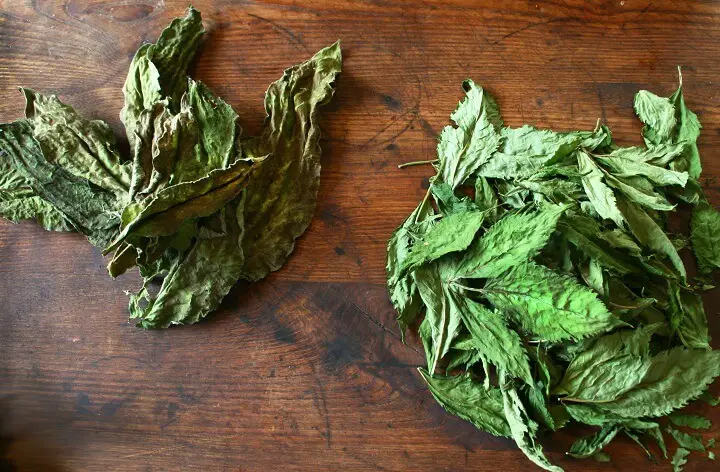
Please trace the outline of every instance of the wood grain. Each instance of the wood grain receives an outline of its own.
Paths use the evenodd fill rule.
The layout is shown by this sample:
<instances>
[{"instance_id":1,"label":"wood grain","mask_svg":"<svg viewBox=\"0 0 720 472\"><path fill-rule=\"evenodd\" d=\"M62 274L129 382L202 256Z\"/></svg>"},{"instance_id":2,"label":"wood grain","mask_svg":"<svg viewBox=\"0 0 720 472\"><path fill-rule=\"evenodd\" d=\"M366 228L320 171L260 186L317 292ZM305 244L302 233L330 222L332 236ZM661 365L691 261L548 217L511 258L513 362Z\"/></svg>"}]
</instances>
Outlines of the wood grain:
<instances>
[{"instance_id":1,"label":"wood grain","mask_svg":"<svg viewBox=\"0 0 720 472\"><path fill-rule=\"evenodd\" d=\"M334 102L323 113L323 173L317 215L285 268L258 284L236 287L215 316L195 326L146 333L126 323L126 290L138 287L138 276L128 275L114 281L106 276L102 256L78 235L45 232L35 224L0 224L0 451L20 470L207 470L260 471L279 466L286 470L529 470L531 465L510 441L494 438L441 411L414 370L423 360L417 340L402 345L384 287L385 242L391 232L422 198L430 169L419 167L397 170L397 163L433 158L436 138L461 95L460 82L469 76L494 93L508 126L526 123L555 128L591 129L599 117L610 126L618 143L640 143L639 125L632 111L632 96L642 88L669 95L676 86L676 65L682 65L687 104L698 113L705 128L699 144L707 177L720 176L720 6L715 2L561 0L546 2L343 0L244 2L196 0L210 31L193 74L235 106L247 134L257 133L263 120L262 98L267 85L289 67L340 37L346 62ZM0 7L0 122L20 117L23 106L16 85L58 95L87 116L105 119L120 134L121 88L129 61L140 43L154 40L170 19L183 13L187 1L5 0ZM668 470L667 463L649 461L640 449L622 438L612 447L610 464L573 461L562 456L571 440L564 432L545 439L552 458L568 470ZM713 332L720 338L717 291L706 299ZM713 464L696 453L685 470L710 470ZM717 433L720 414L701 405L697 410L713 418L715 425L705 438ZM720 205L718 185L707 185L711 200Z\"/></svg>"}]
</instances>

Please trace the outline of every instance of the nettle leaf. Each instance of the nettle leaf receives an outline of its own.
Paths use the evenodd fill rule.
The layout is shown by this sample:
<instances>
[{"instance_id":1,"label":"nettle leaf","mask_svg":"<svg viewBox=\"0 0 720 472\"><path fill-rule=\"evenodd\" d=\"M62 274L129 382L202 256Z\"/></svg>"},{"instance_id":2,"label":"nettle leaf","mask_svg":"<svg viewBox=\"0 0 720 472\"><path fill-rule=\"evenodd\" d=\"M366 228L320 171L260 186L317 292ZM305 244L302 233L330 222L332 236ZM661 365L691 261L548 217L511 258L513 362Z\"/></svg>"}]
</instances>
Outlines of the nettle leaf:
<instances>
[{"instance_id":1,"label":"nettle leaf","mask_svg":"<svg viewBox=\"0 0 720 472\"><path fill-rule=\"evenodd\" d=\"M550 463L544 454L541 445L536 440L537 425L528 415L525 407L516 390L510 386L506 384L504 372L501 372L500 381L505 387L501 388L505 416L509 425L512 437L518 446L528 458L534 463L545 470L553 472L562 472L563 469Z\"/></svg>"},{"instance_id":2,"label":"nettle leaf","mask_svg":"<svg viewBox=\"0 0 720 472\"><path fill-rule=\"evenodd\" d=\"M498 217L498 201L497 196L490 182L484 177L480 176L476 178L475 185L475 203L479 210L484 212L488 220L494 223Z\"/></svg>"},{"instance_id":3,"label":"nettle leaf","mask_svg":"<svg viewBox=\"0 0 720 472\"><path fill-rule=\"evenodd\" d=\"M593 291L579 284L570 277L562 275L545 267L530 262L516 266L498 277L488 280L482 291L485 297L499 310L509 314L528 331L535 334L544 340L552 342L570 339L581 339L588 336L608 331L625 323L611 314Z\"/></svg>"},{"instance_id":4,"label":"nettle leaf","mask_svg":"<svg viewBox=\"0 0 720 472\"><path fill-rule=\"evenodd\" d=\"M640 273L644 270L630 258L616 250L601 239L602 235L600 227L594 219L580 215L566 215L559 221L557 228L572 244L603 267L620 274ZM635 244L630 240L629 244Z\"/></svg>"},{"instance_id":5,"label":"nettle leaf","mask_svg":"<svg viewBox=\"0 0 720 472\"><path fill-rule=\"evenodd\" d=\"M416 228L420 227L419 223L423 222L432 215L433 211L428 199L424 199L402 225L395 230L388 242L387 251L386 271L388 280L388 289L392 303L398 314L397 319L403 339L406 329L416 318L420 310L421 302L415 281L411 274L399 275L404 260L410 252L410 247L420 235L416 234ZM423 227L428 230L429 225Z\"/></svg>"},{"instance_id":6,"label":"nettle leaf","mask_svg":"<svg viewBox=\"0 0 720 472\"><path fill-rule=\"evenodd\" d=\"M674 134L677 122L675 114L675 108L672 103L668 98L660 97L646 90L641 90L635 95L634 106L636 113L645 126L642 131L644 139L649 147L653 145L669 142Z\"/></svg>"},{"instance_id":7,"label":"nettle leaf","mask_svg":"<svg viewBox=\"0 0 720 472\"><path fill-rule=\"evenodd\" d=\"M683 187L686 185L688 178L687 172L679 172L671 170L655 165L646 163L642 159L646 157L647 151L638 149L638 156L632 156L625 152L623 155L614 157L612 154L606 157L600 156L595 156L595 159L612 173L614 177L621 178L629 178L639 176L644 176L650 181L657 185L664 186L678 186Z\"/></svg>"},{"instance_id":8,"label":"nettle leaf","mask_svg":"<svg viewBox=\"0 0 720 472\"><path fill-rule=\"evenodd\" d=\"M710 273L712 270L720 268L720 212L716 211L708 202L702 202L696 206L693 210L691 221L691 238L693 250L697 259L699 270L704 273Z\"/></svg>"},{"instance_id":9,"label":"nettle leaf","mask_svg":"<svg viewBox=\"0 0 720 472\"><path fill-rule=\"evenodd\" d=\"M115 194L71 173L65 169L47 161L38 141L33 137L33 126L29 120L19 120L12 123L0 125L0 151L10 158L13 167L29 184L35 194L52 205L77 230L87 236L91 243L97 246L103 246L114 236L119 226L118 211L122 204L117 198Z\"/></svg>"},{"instance_id":10,"label":"nettle leaf","mask_svg":"<svg viewBox=\"0 0 720 472\"><path fill-rule=\"evenodd\" d=\"M334 92L332 85L342 66L342 59L339 42L314 54L310 60L286 70L282 78L270 85L265 98L266 120L263 134L257 139L245 141L243 151L251 157L270 156L260 164L248 186L245 213L246 235L242 244L246 259L242 277L250 281L257 281L280 268L294 248L295 241L307 228L313 216L319 186L320 166L320 132L317 115L319 108L329 102Z\"/></svg>"},{"instance_id":11,"label":"nettle leaf","mask_svg":"<svg viewBox=\"0 0 720 472\"><path fill-rule=\"evenodd\" d=\"M701 161L696 142L700 134L702 127L698 119L697 115L686 107L682 87L682 76L679 68L678 68L680 84L676 92L669 98L670 102L674 105L676 114L676 134L674 142L684 144L684 159L674 164L675 170L687 171L691 178L696 180L700 178L702 171Z\"/></svg>"},{"instance_id":12,"label":"nettle leaf","mask_svg":"<svg viewBox=\"0 0 720 472\"><path fill-rule=\"evenodd\" d=\"M594 435L582 438L574 442L567 454L572 457L582 459L591 457L598 453L613 440L617 433L621 431L621 427L617 425L609 425L604 427Z\"/></svg>"},{"instance_id":13,"label":"nettle leaf","mask_svg":"<svg viewBox=\"0 0 720 472\"><path fill-rule=\"evenodd\" d=\"M635 330L625 330L597 338L588 347L574 358L568 367L561 382L552 392L556 395L564 395L563 401L590 402L605 402L614 400L642 382L650 366L649 344L651 336L659 329L660 324L647 327L641 327ZM617 372L624 372L619 376Z\"/></svg>"},{"instance_id":14,"label":"nettle leaf","mask_svg":"<svg viewBox=\"0 0 720 472\"><path fill-rule=\"evenodd\" d=\"M414 273L414 279L421 298L426 307L426 312L424 322L429 330L430 340L430 349L425 351L428 362L428 371L434 372L438 361L448 352L454 339L457 335L462 322L460 313L452 300L449 286L445 283L444 276L445 264L440 261L437 261L417 269Z\"/></svg>"},{"instance_id":15,"label":"nettle leaf","mask_svg":"<svg viewBox=\"0 0 720 472\"><path fill-rule=\"evenodd\" d=\"M588 153L583 151L577 151L579 170L582 176L582 183L589 200L595 210L602 218L611 219L620 227L624 227L624 218L617 206L615 195L612 190L608 187L604 181L604 175Z\"/></svg>"},{"instance_id":16,"label":"nettle leaf","mask_svg":"<svg viewBox=\"0 0 720 472\"><path fill-rule=\"evenodd\" d=\"M629 200L651 209L662 211L670 211L674 209L675 205L669 203L667 199L662 195L654 190L649 181L643 177L637 176L630 178L618 178L607 173L606 180L611 186L624 194Z\"/></svg>"},{"instance_id":17,"label":"nettle leaf","mask_svg":"<svg viewBox=\"0 0 720 472\"><path fill-rule=\"evenodd\" d=\"M167 273L157 296L151 298L145 285L138 295L131 297L130 308L131 318L139 318L139 326L146 328L164 328L176 324L189 324L197 322L219 306L221 301L239 279L244 263L243 251L241 243L243 235L243 198L241 197L227 204L223 212L217 214L216 218L223 218L227 233L212 237L195 239L191 246L174 260ZM153 278L148 276L146 284Z\"/></svg>"},{"instance_id":18,"label":"nettle leaf","mask_svg":"<svg viewBox=\"0 0 720 472\"><path fill-rule=\"evenodd\" d=\"M686 275L686 271L683 263L673 244L663 230L644 210L634 203L623 199L619 199L618 204L623 216L627 222L629 228L637 240L642 244L651 250L670 259L678 274L685 280Z\"/></svg>"},{"instance_id":19,"label":"nettle leaf","mask_svg":"<svg viewBox=\"0 0 720 472\"><path fill-rule=\"evenodd\" d=\"M465 212L463 213L456 213L446 216L433 226L410 248L410 252L403 260L397 276L402 277L408 272L422 265L435 260L446 254L463 250L469 246L484 221L484 212Z\"/></svg>"},{"instance_id":20,"label":"nettle leaf","mask_svg":"<svg viewBox=\"0 0 720 472\"><path fill-rule=\"evenodd\" d=\"M452 187L448 184L434 180L431 184L430 191L437 205L439 212L445 216L458 213L473 212L480 211L475 203L466 196L458 197Z\"/></svg>"},{"instance_id":21,"label":"nettle leaf","mask_svg":"<svg viewBox=\"0 0 720 472\"><path fill-rule=\"evenodd\" d=\"M507 215L489 229L476 243L472 244L454 269L452 279L469 278L485 278L496 277L510 268L523 263L535 256L545 245L556 227L558 220L567 207L559 205L546 205L538 211Z\"/></svg>"},{"instance_id":22,"label":"nettle leaf","mask_svg":"<svg viewBox=\"0 0 720 472\"><path fill-rule=\"evenodd\" d=\"M593 404L605 412L624 417L635 418L664 415L684 406L690 401L698 397L720 373L720 351L690 350L678 347L660 353L653 358L642 382L613 401Z\"/></svg>"},{"instance_id":23,"label":"nettle leaf","mask_svg":"<svg viewBox=\"0 0 720 472\"><path fill-rule=\"evenodd\" d=\"M449 295L450 300L460 315L463 323L471 335L470 340L473 346L484 358L497 367L506 371L510 376L521 379L529 385L534 385L531 373L529 361L520 337L515 331L509 328L502 314L498 312L494 312L458 293L453 291Z\"/></svg>"},{"instance_id":24,"label":"nettle leaf","mask_svg":"<svg viewBox=\"0 0 720 472\"><path fill-rule=\"evenodd\" d=\"M620 147L612 150L609 154L595 157L601 158L603 162L606 160L621 162L626 165L630 165L630 161L636 165L644 164L656 167L666 168L675 161L681 158L685 150L685 143L664 143L645 148L639 147ZM673 171L678 174L679 179L687 181L687 177L682 177L686 172ZM644 167L637 167L641 169Z\"/></svg>"},{"instance_id":25,"label":"nettle leaf","mask_svg":"<svg viewBox=\"0 0 720 472\"><path fill-rule=\"evenodd\" d=\"M683 343L687 347L691 349L711 349L710 344L710 337L708 331L707 319L703 305L702 299L698 294L684 290L678 290L679 297L673 305L675 309L681 312L677 326L678 332ZM671 313L671 321L674 319Z\"/></svg>"},{"instance_id":26,"label":"nettle leaf","mask_svg":"<svg viewBox=\"0 0 720 472\"><path fill-rule=\"evenodd\" d=\"M682 472L684 466L687 462L687 457L690 453L689 451L681 447L679 447L676 451L671 462L673 468L673 472Z\"/></svg>"},{"instance_id":27,"label":"nettle leaf","mask_svg":"<svg viewBox=\"0 0 720 472\"><path fill-rule=\"evenodd\" d=\"M713 426L710 420L704 417L696 415L674 413L669 416L670 421L677 426L689 427L695 429L709 429Z\"/></svg>"},{"instance_id":28,"label":"nettle leaf","mask_svg":"<svg viewBox=\"0 0 720 472\"><path fill-rule=\"evenodd\" d=\"M433 396L446 411L470 422L480 429L496 436L510 437L512 433L509 424L505 417L503 403L503 396L499 388L494 387L487 389L480 383L472 380L469 375L453 376L432 375L424 369L419 369Z\"/></svg>"},{"instance_id":29,"label":"nettle leaf","mask_svg":"<svg viewBox=\"0 0 720 472\"><path fill-rule=\"evenodd\" d=\"M561 161L572 153L587 139L591 137L593 133L559 133L548 130L541 130L530 126L526 125L520 128L505 128L501 129L502 142L497 152L484 164L478 169L477 174L482 177L509 179L527 178L539 171L544 167Z\"/></svg>"},{"instance_id":30,"label":"nettle leaf","mask_svg":"<svg viewBox=\"0 0 720 472\"><path fill-rule=\"evenodd\" d=\"M673 438L678 444L681 447L692 451L705 452L705 448L702 441L702 437L698 435L691 435L668 426L666 430Z\"/></svg>"},{"instance_id":31,"label":"nettle leaf","mask_svg":"<svg viewBox=\"0 0 720 472\"><path fill-rule=\"evenodd\" d=\"M453 189L459 186L483 164L489 160L500 144L501 139L497 128L502 125L496 103L483 89L470 80L466 80L463 84L463 89L466 93L466 97L458 106L451 116L457 127L446 126L441 133L437 149L439 161L438 170L438 177L441 181L450 185Z\"/></svg>"}]
</instances>

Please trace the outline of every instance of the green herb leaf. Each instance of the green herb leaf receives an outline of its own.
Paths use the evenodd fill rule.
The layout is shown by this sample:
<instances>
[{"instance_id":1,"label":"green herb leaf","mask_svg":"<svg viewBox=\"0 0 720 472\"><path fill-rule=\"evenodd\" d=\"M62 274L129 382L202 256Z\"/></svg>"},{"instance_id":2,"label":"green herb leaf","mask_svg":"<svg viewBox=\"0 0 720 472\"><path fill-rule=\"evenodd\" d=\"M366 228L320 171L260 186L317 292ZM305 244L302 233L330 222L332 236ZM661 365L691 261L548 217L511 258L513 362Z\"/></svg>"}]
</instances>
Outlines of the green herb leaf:
<instances>
[{"instance_id":1,"label":"green herb leaf","mask_svg":"<svg viewBox=\"0 0 720 472\"><path fill-rule=\"evenodd\" d=\"M461 325L461 316L457 308L452 302L449 286L443 280L442 274L445 268L444 264L438 261L419 268L414 273L414 280L417 285L420 296L427 309L425 319L429 330L431 349L426 352L428 363L428 371L434 372L438 361L449 351L453 340L456 336Z\"/></svg>"},{"instance_id":2,"label":"green herb leaf","mask_svg":"<svg viewBox=\"0 0 720 472\"><path fill-rule=\"evenodd\" d=\"M604 182L604 176L600 169L594 162L588 153L583 151L577 152L579 169L582 176L582 183L589 200L595 210L602 218L611 219L620 227L624 227L624 219L617 206L616 200L613 192Z\"/></svg>"},{"instance_id":3,"label":"green herb leaf","mask_svg":"<svg viewBox=\"0 0 720 472\"><path fill-rule=\"evenodd\" d=\"M709 203L703 202L695 207L692 214L691 223L691 237L693 249L698 262L698 267L702 273L708 273L715 269L720 268L720 212L716 211Z\"/></svg>"},{"instance_id":4,"label":"green herb leaf","mask_svg":"<svg viewBox=\"0 0 720 472\"><path fill-rule=\"evenodd\" d=\"M394 231L387 245L387 255L386 271L388 279L388 289L392 303L398 314L397 320L400 328L401 336L404 341L404 335L407 328L416 318L420 311L421 303L415 281L411 274L399 275L404 260L410 252L410 247L420 235L414 233L416 228L431 215L433 211L428 199L424 199L403 224ZM426 224L425 229L430 228Z\"/></svg>"},{"instance_id":5,"label":"green herb leaf","mask_svg":"<svg viewBox=\"0 0 720 472\"><path fill-rule=\"evenodd\" d=\"M507 385L504 373L501 371L500 381L505 387L501 388L505 416L509 425L512 437L518 446L532 462L545 470L553 472L562 472L563 469L550 463L544 454L541 445L536 442L536 437L537 425L528 415L525 407L515 389Z\"/></svg>"},{"instance_id":6,"label":"green herb leaf","mask_svg":"<svg viewBox=\"0 0 720 472\"><path fill-rule=\"evenodd\" d=\"M534 333L542 339L553 342L568 339L581 339L587 336L604 332L624 324L611 314L593 291L580 285L571 278L532 263L525 263L517 266L497 278L488 280L483 290L484 295L490 300L497 309L509 314L528 331Z\"/></svg>"},{"instance_id":7,"label":"green herb leaf","mask_svg":"<svg viewBox=\"0 0 720 472\"><path fill-rule=\"evenodd\" d=\"M681 447L692 451L705 452L705 448L702 441L702 437L698 435L691 435L668 426L666 430L675 440L678 444Z\"/></svg>"},{"instance_id":8,"label":"green herb leaf","mask_svg":"<svg viewBox=\"0 0 720 472\"><path fill-rule=\"evenodd\" d=\"M669 416L670 421L677 426L682 426L689 427L695 429L710 429L712 425L711 421L704 417L696 415L674 413Z\"/></svg>"},{"instance_id":9,"label":"green herb leaf","mask_svg":"<svg viewBox=\"0 0 720 472\"><path fill-rule=\"evenodd\" d=\"M478 428L496 436L511 437L511 429L504 415L503 396L499 388L486 389L478 382L473 381L469 375L453 376L430 375L428 371L421 368L419 371L426 382L433 396L443 408L452 414L471 422Z\"/></svg>"},{"instance_id":10,"label":"green herb leaf","mask_svg":"<svg viewBox=\"0 0 720 472\"><path fill-rule=\"evenodd\" d=\"M671 463L673 467L673 472L682 472L683 466L687 463L687 459L686 459L690 452L687 450L680 447L676 451L674 455Z\"/></svg>"},{"instance_id":11,"label":"green herb leaf","mask_svg":"<svg viewBox=\"0 0 720 472\"><path fill-rule=\"evenodd\" d=\"M484 218L484 212L467 212L463 213L454 213L443 218L433 226L410 248L410 252L403 260L397 276L402 277L408 272L422 265L435 260L446 254L463 250L469 246L483 222Z\"/></svg>"},{"instance_id":12,"label":"green herb leaf","mask_svg":"<svg viewBox=\"0 0 720 472\"><path fill-rule=\"evenodd\" d=\"M621 427L617 425L604 426L604 427L594 435L582 438L573 443L567 454L570 456L577 458L582 459L594 456L600 452L606 446L610 443L621 429Z\"/></svg>"},{"instance_id":13,"label":"green herb leaf","mask_svg":"<svg viewBox=\"0 0 720 472\"><path fill-rule=\"evenodd\" d=\"M483 164L489 160L500 144L501 140L497 128L502 124L494 100L480 87L470 80L463 82L463 88L466 93L466 97L458 106L451 116L457 127L448 126L443 129L440 136L437 151L439 160L438 175L440 181L448 184L453 189L459 186Z\"/></svg>"},{"instance_id":14,"label":"green herb leaf","mask_svg":"<svg viewBox=\"0 0 720 472\"><path fill-rule=\"evenodd\" d=\"M472 345L484 358L497 367L506 371L510 376L522 379L529 385L534 385L527 355L518 334L509 328L502 314L498 312L494 312L454 291L449 296L454 310L458 311L466 328L470 332Z\"/></svg>"},{"instance_id":15,"label":"green herb leaf","mask_svg":"<svg viewBox=\"0 0 720 472\"><path fill-rule=\"evenodd\" d=\"M227 204L223 212L216 216L225 220L226 234L207 238L198 237L186 251L178 255L170 267L157 296L151 298L145 285L138 295L132 297L130 304L131 318L140 318L139 326L146 328L163 328L176 324L189 324L197 322L217 308L220 303L240 277L244 261L241 243L243 235L243 199L240 198ZM153 278L148 276L146 284Z\"/></svg>"},{"instance_id":16,"label":"green herb leaf","mask_svg":"<svg viewBox=\"0 0 720 472\"><path fill-rule=\"evenodd\" d=\"M537 212L517 213L506 216L490 228L486 234L475 243L471 245L455 268L452 279L469 278L485 278L496 277L510 268L526 262L542 249L555 229L560 216L568 207L559 205L547 205Z\"/></svg>"},{"instance_id":17,"label":"green herb leaf","mask_svg":"<svg viewBox=\"0 0 720 472\"><path fill-rule=\"evenodd\" d=\"M635 97L634 106L636 113L640 119L645 125L642 132L648 147L670 141L675 132L677 121L675 115L675 109L672 102L667 98L660 97L646 90L640 90Z\"/></svg>"}]
</instances>

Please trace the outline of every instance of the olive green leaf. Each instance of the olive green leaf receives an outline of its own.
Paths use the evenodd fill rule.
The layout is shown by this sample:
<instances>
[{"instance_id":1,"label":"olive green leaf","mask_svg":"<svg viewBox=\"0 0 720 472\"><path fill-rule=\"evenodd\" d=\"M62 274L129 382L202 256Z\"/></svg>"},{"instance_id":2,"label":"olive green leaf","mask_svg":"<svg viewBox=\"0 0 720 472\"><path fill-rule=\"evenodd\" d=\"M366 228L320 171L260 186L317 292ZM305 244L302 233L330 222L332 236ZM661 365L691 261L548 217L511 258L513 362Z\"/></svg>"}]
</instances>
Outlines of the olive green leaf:
<instances>
[{"instance_id":1,"label":"olive green leaf","mask_svg":"<svg viewBox=\"0 0 720 472\"><path fill-rule=\"evenodd\" d=\"M211 215L237 196L247 186L253 162L260 160L239 159L229 167L212 171L204 177L195 181L185 182L163 188L153 197L127 205L122 212L122 229L120 233L104 252L107 253L115 249L129 236L136 235L147 237L168 235L176 231L185 220Z\"/></svg>"},{"instance_id":2,"label":"olive green leaf","mask_svg":"<svg viewBox=\"0 0 720 472\"><path fill-rule=\"evenodd\" d=\"M33 126L29 120L19 120L12 123L0 125L0 149L6 158L10 158L14 169L27 181L35 194L53 206L77 230L87 236L91 243L97 246L103 246L115 235L119 225L118 211L122 204L113 193L73 174L60 166L47 161L38 142L33 136Z\"/></svg>"},{"instance_id":3,"label":"olive green leaf","mask_svg":"<svg viewBox=\"0 0 720 472\"><path fill-rule=\"evenodd\" d=\"M4 151L0 147L0 217L16 223L22 220L35 219L47 230L62 231L69 231L73 228L65 219L51 204L35 194L30 185L29 181L14 168L9 157L4 155Z\"/></svg>"},{"instance_id":4,"label":"olive green leaf","mask_svg":"<svg viewBox=\"0 0 720 472\"><path fill-rule=\"evenodd\" d=\"M240 197L227 204L223 212L216 215L223 219L227 234L206 238L198 237L187 250L178 255L172 262L163 281L158 295L150 297L146 285L139 294L131 297L130 308L131 318L139 318L139 326L146 328L163 328L176 324L190 324L198 321L217 308L220 303L240 277L244 261L241 243L243 235L243 198ZM147 277L146 284L150 281L151 277Z\"/></svg>"},{"instance_id":5,"label":"olive green leaf","mask_svg":"<svg viewBox=\"0 0 720 472\"><path fill-rule=\"evenodd\" d=\"M543 248L556 227L558 220L567 207L560 205L547 205L535 212L516 213L508 215L492 226L481 238L471 245L454 268L453 279L468 278L485 278L496 277L511 268L528 261Z\"/></svg>"},{"instance_id":6,"label":"olive green leaf","mask_svg":"<svg viewBox=\"0 0 720 472\"><path fill-rule=\"evenodd\" d=\"M468 375L452 376L432 375L424 369L420 368L419 371L429 388L433 396L444 409L453 414L472 423L478 428L496 436L511 437L511 430L504 413L503 396L499 388L484 388L481 383L475 381Z\"/></svg>"},{"instance_id":7,"label":"olive green leaf","mask_svg":"<svg viewBox=\"0 0 720 472\"><path fill-rule=\"evenodd\" d=\"M262 137L247 142L248 149L242 149L252 157L270 156L258 168L248 186L245 213L246 236L243 241L245 256L244 278L250 281L262 279L272 271L279 269L293 249L296 240L307 228L314 212L319 184L320 167L319 128L317 114L319 107L329 102L334 92L332 85L341 68L342 60L339 42L321 50L308 61L286 70L282 78L270 85L265 97L266 121Z\"/></svg>"},{"instance_id":8,"label":"olive green leaf","mask_svg":"<svg viewBox=\"0 0 720 472\"><path fill-rule=\"evenodd\" d=\"M499 310L510 315L528 331L535 334L542 339L553 342L568 339L581 339L588 336L608 331L625 323L611 314L593 291L581 285L571 278L531 262L518 265L496 278L489 279L482 290L483 295Z\"/></svg>"},{"instance_id":9,"label":"olive green leaf","mask_svg":"<svg viewBox=\"0 0 720 472\"><path fill-rule=\"evenodd\" d=\"M64 104L54 96L45 96L29 89L22 89L26 102L25 115L33 124L33 135L40 145L47 161L63 168L71 173L113 193L122 201L127 198L131 177L131 170L127 163L122 162L113 132L105 122L98 120L86 120L81 118L71 106Z\"/></svg>"},{"instance_id":10,"label":"olive green leaf","mask_svg":"<svg viewBox=\"0 0 720 472\"><path fill-rule=\"evenodd\" d=\"M131 63L123 89L125 104L121 112L121 118L126 127L129 141L134 146L136 124L143 111L151 109L159 100L167 100L171 110L178 111L180 104L180 99L187 90L187 70L196 53L205 30L202 25L202 18L198 11L190 6L185 17L176 18L162 32L156 43L143 45L137 52Z\"/></svg>"},{"instance_id":11,"label":"olive green leaf","mask_svg":"<svg viewBox=\"0 0 720 472\"><path fill-rule=\"evenodd\" d=\"M699 270L704 273L708 273L715 269L720 268L720 212L716 211L708 202L702 202L693 209L691 220L691 238L693 250L697 259Z\"/></svg>"},{"instance_id":12,"label":"olive green leaf","mask_svg":"<svg viewBox=\"0 0 720 472\"><path fill-rule=\"evenodd\" d=\"M463 84L463 89L466 93L466 97L458 106L451 116L457 127L448 126L443 129L440 136L437 151L439 160L438 171L438 177L440 181L448 184L453 189L459 186L483 164L489 160L500 144L501 140L498 130L501 123L495 102L483 89L470 80L466 80Z\"/></svg>"},{"instance_id":13,"label":"olive green leaf","mask_svg":"<svg viewBox=\"0 0 720 472\"><path fill-rule=\"evenodd\" d=\"M200 165L200 169L196 170L196 174L203 174L215 169L227 167L234 161L236 141L239 137L240 131L237 121L238 116L230 105L215 95L206 85L189 79L188 99L193 115L199 126L200 138L196 148L196 160Z\"/></svg>"}]
</instances>

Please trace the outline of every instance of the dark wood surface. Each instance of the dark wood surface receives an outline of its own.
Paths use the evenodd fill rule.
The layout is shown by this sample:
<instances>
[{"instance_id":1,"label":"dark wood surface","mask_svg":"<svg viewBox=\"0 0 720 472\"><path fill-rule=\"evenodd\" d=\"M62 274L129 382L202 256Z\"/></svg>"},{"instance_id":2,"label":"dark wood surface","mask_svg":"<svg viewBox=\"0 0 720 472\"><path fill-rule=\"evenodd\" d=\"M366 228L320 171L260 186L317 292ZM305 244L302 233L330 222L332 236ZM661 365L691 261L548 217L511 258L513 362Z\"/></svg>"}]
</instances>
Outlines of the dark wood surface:
<instances>
[{"instance_id":1,"label":"dark wood surface","mask_svg":"<svg viewBox=\"0 0 720 472\"><path fill-rule=\"evenodd\" d=\"M199 325L147 332L128 324L124 290L138 287L135 273L113 281L106 275L104 258L79 235L44 232L37 224L0 222L0 404L4 453L21 470L223 471L308 470L529 470L533 468L511 441L494 438L443 412L425 389L415 369L424 360L415 338L402 345L384 286L385 240L422 197L430 168L396 169L400 162L433 158L437 136L461 95L460 82L469 76L495 94L508 125L531 123L541 127L592 129L598 117L610 125L619 143L640 143L639 125L632 111L632 95L643 87L668 96L676 87L676 66L682 64L687 101L706 127L700 141L706 176L720 176L720 6L717 2L633 1L374 1L242 2L195 0L210 32L193 74L234 105L248 134L257 132L263 120L262 98L267 85L292 65L340 37L346 62L333 103L324 113L322 185L315 219L285 267L262 282L234 289L219 312ZM183 13L188 0L178 1L0 0L0 122L20 118L23 107L16 85L56 94L88 116L105 119L120 133L121 88L129 61L141 42L154 40L170 19ZM669 470L669 463L651 463L640 449L622 438L611 447L611 463L579 462L562 457L571 439L565 432L545 439L551 458L569 470ZM720 337L718 291L708 295L708 312L714 332ZM686 470L712 470L716 464L695 453ZM716 422L706 439L718 432L720 413L698 406ZM720 204L717 185L709 185L710 197Z\"/></svg>"}]
</instances>

